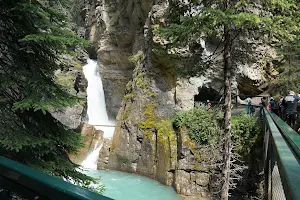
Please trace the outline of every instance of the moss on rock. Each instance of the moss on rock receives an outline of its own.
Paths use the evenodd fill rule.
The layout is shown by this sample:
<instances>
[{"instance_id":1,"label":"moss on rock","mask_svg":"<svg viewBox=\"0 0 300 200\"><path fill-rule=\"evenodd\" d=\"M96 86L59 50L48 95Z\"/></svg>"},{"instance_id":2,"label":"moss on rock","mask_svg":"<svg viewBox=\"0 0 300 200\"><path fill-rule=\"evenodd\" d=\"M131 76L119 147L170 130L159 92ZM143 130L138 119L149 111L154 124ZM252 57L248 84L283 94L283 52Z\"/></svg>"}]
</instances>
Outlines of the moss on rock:
<instances>
[{"instance_id":1,"label":"moss on rock","mask_svg":"<svg viewBox=\"0 0 300 200\"><path fill-rule=\"evenodd\" d=\"M129 61L131 61L131 62L136 64L139 62L137 61L141 61L144 62L145 60L145 55L143 51L141 50L139 50L136 54L130 57L129 56Z\"/></svg>"},{"instance_id":2,"label":"moss on rock","mask_svg":"<svg viewBox=\"0 0 300 200\"><path fill-rule=\"evenodd\" d=\"M143 72L143 73L138 74L135 79L136 83L136 85L140 87L141 88L145 88L149 86L150 82L150 80L146 77L146 73Z\"/></svg>"},{"instance_id":3,"label":"moss on rock","mask_svg":"<svg viewBox=\"0 0 300 200\"><path fill-rule=\"evenodd\" d=\"M155 105L151 103L149 103L146 107L144 112L145 118L145 120L138 123L138 127L141 129L147 130L145 129L150 129L154 128L155 124L155 119L156 117L154 115L154 111Z\"/></svg>"},{"instance_id":4,"label":"moss on rock","mask_svg":"<svg viewBox=\"0 0 300 200\"><path fill-rule=\"evenodd\" d=\"M125 100L132 99L136 96L135 93L129 93L125 95L124 98Z\"/></svg>"}]
</instances>

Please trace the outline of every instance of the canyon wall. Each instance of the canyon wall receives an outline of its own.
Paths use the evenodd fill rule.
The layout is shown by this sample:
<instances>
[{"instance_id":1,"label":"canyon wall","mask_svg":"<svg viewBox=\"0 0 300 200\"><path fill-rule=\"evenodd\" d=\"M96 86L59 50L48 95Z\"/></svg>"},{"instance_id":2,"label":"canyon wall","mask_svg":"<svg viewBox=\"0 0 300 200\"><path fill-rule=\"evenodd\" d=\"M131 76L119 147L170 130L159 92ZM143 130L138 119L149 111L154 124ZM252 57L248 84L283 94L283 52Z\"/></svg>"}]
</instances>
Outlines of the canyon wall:
<instances>
[{"instance_id":1,"label":"canyon wall","mask_svg":"<svg viewBox=\"0 0 300 200\"><path fill-rule=\"evenodd\" d=\"M91 45L89 56L98 60L103 83L108 113L111 118L116 118L116 129L112 141L106 141L107 146L101 150L98 167L136 173L156 179L160 182L174 187L178 193L187 196L195 196L208 197L210 193L210 183L211 179L208 166L199 163L199 157L209 158L209 156L199 150L185 131L178 132L174 131L170 120L176 111L194 107L195 97L203 87L209 88L222 96L222 81L221 65L216 65L209 71L204 72L201 76L188 78L178 77L173 67L179 65L184 68L190 67L179 61L170 60L159 53L152 52L153 38L151 32L153 26L164 23L164 15L169 5L167 0L156 1L153 6L150 0L141 1L137 0L120 1L116 0L90 0L85 8L85 16L86 36L89 40ZM256 38L243 36L237 39L234 45L237 50L234 62L235 74L232 81L233 92L238 91L245 95L256 95L262 92L267 86L269 81L275 78L277 73L273 68L272 58L276 57L275 51ZM218 45L211 41L203 41L200 47L203 55L214 52ZM239 49L244 49L252 55L246 57L238 56Z\"/></svg>"}]
</instances>

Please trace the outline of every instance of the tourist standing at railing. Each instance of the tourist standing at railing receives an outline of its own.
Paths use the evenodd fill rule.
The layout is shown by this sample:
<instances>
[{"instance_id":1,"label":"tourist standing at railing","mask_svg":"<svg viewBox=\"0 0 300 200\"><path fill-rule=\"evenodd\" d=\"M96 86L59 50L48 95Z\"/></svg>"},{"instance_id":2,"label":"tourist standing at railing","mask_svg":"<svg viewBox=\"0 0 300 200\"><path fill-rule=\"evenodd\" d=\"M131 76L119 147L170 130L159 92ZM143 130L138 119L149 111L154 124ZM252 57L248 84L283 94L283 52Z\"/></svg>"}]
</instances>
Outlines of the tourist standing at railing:
<instances>
[{"instance_id":1,"label":"tourist standing at railing","mask_svg":"<svg viewBox=\"0 0 300 200\"><path fill-rule=\"evenodd\" d=\"M260 119L263 120L263 108L266 107L266 101L267 101L265 97L263 97L262 96L261 101L259 104L260 110L259 111L260 115Z\"/></svg>"},{"instance_id":2,"label":"tourist standing at railing","mask_svg":"<svg viewBox=\"0 0 300 200\"><path fill-rule=\"evenodd\" d=\"M246 114L249 115L251 114L251 99L249 96L246 100L246 105L245 103L246 109Z\"/></svg>"},{"instance_id":3,"label":"tourist standing at railing","mask_svg":"<svg viewBox=\"0 0 300 200\"><path fill-rule=\"evenodd\" d=\"M283 103L284 97L282 96L279 101L279 111L278 109L279 113L278 111L279 117L281 117L282 120L285 120L285 112Z\"/></svg>"},{"instance_id":4,"label":"tourist standing at railing","mask_svg":"<svg viewBox=\"0 0 300 200\"><path fill-rule=\"evenodd\" d=\"M270 105L271 111L277 115L278 115L279 105L277 101L275 101L275 100L272 96L270 99Z\"/></svg>"},{"instance_id":5,"label":"tourist standing at railing","mask_svg":"<svg viewBox=\"0 0 300 200\"><path fill-rule=\"evenodd\" d=\"M283 104L285 109L286 121L289 125L290 126L294 129L295 122L296 118L297 110L297 103L300 99L298 95L297 97L293 91L289 91L289 93L283 100Z\"/></svg>"}]
</instances>

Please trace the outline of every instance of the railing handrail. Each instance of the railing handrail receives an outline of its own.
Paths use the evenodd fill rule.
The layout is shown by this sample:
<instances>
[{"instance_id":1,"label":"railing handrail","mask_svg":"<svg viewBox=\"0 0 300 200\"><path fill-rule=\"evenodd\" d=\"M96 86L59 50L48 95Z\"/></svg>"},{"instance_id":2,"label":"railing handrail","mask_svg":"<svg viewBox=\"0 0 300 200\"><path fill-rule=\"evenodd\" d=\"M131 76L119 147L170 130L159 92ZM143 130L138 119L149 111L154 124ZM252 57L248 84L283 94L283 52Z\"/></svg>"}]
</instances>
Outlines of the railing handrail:
<instances>
[{"instance_id":1,"label":"railing handrail","mask_svg":"<svg viewBox=\"0 0 300 200\"><path fill-rule=\"evenodd\" d=\"M23 192L30 196L34 195L40 197L37 199L64 200L112 200L112 199L90 191L81 187L72 184L55 177L34 169L27 166L19 163L0 156L0 186L6 189L11 190L17 193L19 192Z\"/></svg>"},{"instance_id":2,"label":"railing handrail","mask_svg":"<svg viewBox=\"0 0 300 200\"><path fill-rule=\"evenodd\" d=\"M280 130L278 128L270 113L264 107L264 113L271 135L271 140L274 152L273 152L276 157L277 162L282 183L286 198L286 199L291 200L300 200L300 176L299 172L300 168L299 159L297 155L295 154Z\"/></svg>"},{"instance_id":3,"label":"railing handrail","mask_svg":"<svg viewBox=\"0 0 300 200\"><path fill-rule=\"evenodd\" d=\"M295 131L284 121L278 116L274 113L270 113L274 121L278 128L281 132L283 136L284 136L286 140L292 148L292 149L297 155L298 159L300 159L300 139L299 134Z\"/></svg>"}]
</instances>

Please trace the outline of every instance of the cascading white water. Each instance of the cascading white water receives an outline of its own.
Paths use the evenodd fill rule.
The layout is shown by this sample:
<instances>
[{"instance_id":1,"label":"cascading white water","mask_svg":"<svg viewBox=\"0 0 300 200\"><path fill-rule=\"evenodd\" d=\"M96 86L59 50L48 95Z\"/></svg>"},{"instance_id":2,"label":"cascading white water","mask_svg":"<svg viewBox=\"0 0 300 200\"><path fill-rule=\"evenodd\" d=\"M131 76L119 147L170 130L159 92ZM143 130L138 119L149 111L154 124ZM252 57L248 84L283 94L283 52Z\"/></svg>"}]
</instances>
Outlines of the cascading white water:
<instances>
[{"instance_id":1,"label":"cascading white water","mask_svg":"<svg viewBox=\"0 0 300 200\"><path fill-rule=\"evenodd\" d=\"M97 141L94 147L94 149L87 157L82 163L83 168L88 169L97 169L97 163L99 155L99 153L103 145L103 143L98 147L97 148L98 144L98 143Z\"/></svg>"},{"instance_id":2,"label":"cascading white water","mask_svg":"<svg viewBox=\"0 0 300 200\"><path fill-rule=\"evenodd\" d=\"M104 133L103 138L112 138L114 131L114 127L105 127L108 126L113 126L114 122L108 119L108 115L106 109L105 99L103 87L101 78L99 72L98 68L97 61L89 59L87 61L87 65L84 66L83 69L84 74L88 82L87 93L87 112L89 119L89 124L93 125L98 130L102 130ZM101 148L104 145L102 144L99 145L98 140L95 144L93 151L91 151L87 157L82 163L83 168L96 169L97 167L97 162Z\"/></svg>"}]
</instances>

